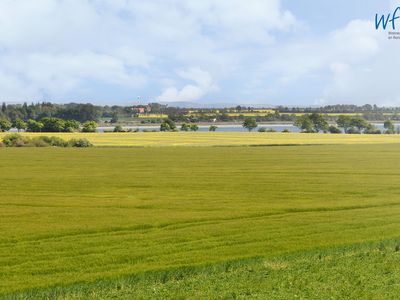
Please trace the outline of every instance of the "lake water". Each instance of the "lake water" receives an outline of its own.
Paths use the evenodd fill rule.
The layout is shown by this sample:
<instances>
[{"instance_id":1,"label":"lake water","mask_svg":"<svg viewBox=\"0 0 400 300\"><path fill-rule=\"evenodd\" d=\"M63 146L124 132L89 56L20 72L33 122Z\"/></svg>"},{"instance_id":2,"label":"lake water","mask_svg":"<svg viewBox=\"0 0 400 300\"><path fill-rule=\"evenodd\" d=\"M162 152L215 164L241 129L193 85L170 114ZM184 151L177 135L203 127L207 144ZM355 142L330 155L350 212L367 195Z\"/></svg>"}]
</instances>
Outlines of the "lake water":
<instances>
[{"instance_id":1,"label":"lake water","mask_svg":"<svg viewBox=\"0 0 400 300\"><path fill-rule=\"evenodd\" d=\"M259 124L259 126L253 131L257 131L261 127L268 129L272 129L277 132L281 132L287 128L290 132L300 132L299 128L289 124ZM216 131L219 132L248 132L240 125L215 125L218 127ZM147 130L155 130L159 131L160 126L124 126L123 129L133 129L131 130L139 129L140 131ZM204 132L209 132L209 125L199 125L199 130L197 131ZM113 127L99 127L98 130L100 132L107 130L113 130ZM379 129L383 131L384 129L383 123L376 123L375 126ZM400 129L400 123L395 124L396 130L399 126ZM178 125L178 130L180 127Z\"/></svg>"},{"instance_id":2,"label":"lake water","mask_svg":"<svg viewBox=\"0 0 400 300\"><path fill-rule=\"evenodd\" d=\"M263 127L267 129L272 129L277 132L281 132L287 128L290 132L300 132L299 128L289 124L259 124L259 126L253 131L257 131L259 128ZM218 127L216 131L219 132L244 132L248 131L240 125L234 125L215 125ZM139 131L150 130L155 130L159 131L160 126L123 126L124 129L129 129L134 130L139 129ZM98 127L97 131L100 132L108 131L112 131L115 127L110 126L108 127ZM199 125L199 132L209 132L209 125ZM379 129L383 131L384 130L383 123L376 123L375 126ZM400 127L400 122L395 124L396 129ZM16 132L16 129L11 129L10 132ZM180 127L178 125L178 130Z\"/></svg>"}]
</instances>

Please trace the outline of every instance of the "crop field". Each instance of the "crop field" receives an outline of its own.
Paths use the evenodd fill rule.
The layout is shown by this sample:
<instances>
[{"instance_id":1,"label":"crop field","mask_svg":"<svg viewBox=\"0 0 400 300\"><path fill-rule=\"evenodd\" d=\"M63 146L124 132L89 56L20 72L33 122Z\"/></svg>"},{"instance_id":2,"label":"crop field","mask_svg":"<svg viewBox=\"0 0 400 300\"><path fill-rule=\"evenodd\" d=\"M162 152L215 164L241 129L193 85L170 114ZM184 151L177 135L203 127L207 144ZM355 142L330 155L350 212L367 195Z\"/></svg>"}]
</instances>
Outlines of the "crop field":
<instances>
[{"instance_id":1,"label":"crop field","mask_svg":"<svg viewBox=\"0 0 400 300\"><path fill-rule=\"evenodd\" d=\"M1 188L0 209L0 297L14 299L37 298L81 299L116 298L230 298L244 297L286 299L297 295L304 298L357 297L393 298L399 293L400 231L400 144L364 144L258 147L202 147L92 148L86 149L66 148L0 148ZM147 136L132 133L123 135L134 138ZM118 136L113 134L97 134L100 138ZM176 133L177 137L188 139L190 135Z\"/></svg>"},{"instance_id":2,"label":"crop field","mask_svg":"<svg viewBox=\"0 0 400 300\"><path fill-rule=\"evenodd\" d=\"M275 145L305 145L358 144L400 144L400 135L370 135L316 134L283 133L235 132L140 132L132 133L22 133L31 137L44 135L49 136L58 136L68 140L74 138L86 138L96 146L107 147L145 147L186 146L252 146ZM0 138L7 134L5 133L0 133Z\"/></svg>"}]
</instances>

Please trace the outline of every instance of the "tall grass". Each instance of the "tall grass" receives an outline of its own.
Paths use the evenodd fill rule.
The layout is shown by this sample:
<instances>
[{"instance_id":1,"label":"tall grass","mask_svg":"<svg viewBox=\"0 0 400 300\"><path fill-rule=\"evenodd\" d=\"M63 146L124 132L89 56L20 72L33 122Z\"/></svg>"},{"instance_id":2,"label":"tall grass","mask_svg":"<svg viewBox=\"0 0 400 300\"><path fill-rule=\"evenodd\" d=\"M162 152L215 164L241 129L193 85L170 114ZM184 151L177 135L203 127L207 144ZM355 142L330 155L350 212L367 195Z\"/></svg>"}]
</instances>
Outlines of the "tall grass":
<instances>
[{"instance_id":1,"label":"tall grass","mask_svg":"<svg viewBox=\"0 0 400 300\"><path fill-rule=\"evenodd\" d=\"M192 267L260 256L269 258L290 253L383 239L397 238L400 234L400 171L398 162L400 158L400 145L338 145L334 146L292 147L260 147L192 148L188 147L146 148L94 148L88 149L40 148L0 148L0 178L1 186L0 211L0 295L29 290L83 283L147 272L188 266Z\"/></svg>"}]
</instances>

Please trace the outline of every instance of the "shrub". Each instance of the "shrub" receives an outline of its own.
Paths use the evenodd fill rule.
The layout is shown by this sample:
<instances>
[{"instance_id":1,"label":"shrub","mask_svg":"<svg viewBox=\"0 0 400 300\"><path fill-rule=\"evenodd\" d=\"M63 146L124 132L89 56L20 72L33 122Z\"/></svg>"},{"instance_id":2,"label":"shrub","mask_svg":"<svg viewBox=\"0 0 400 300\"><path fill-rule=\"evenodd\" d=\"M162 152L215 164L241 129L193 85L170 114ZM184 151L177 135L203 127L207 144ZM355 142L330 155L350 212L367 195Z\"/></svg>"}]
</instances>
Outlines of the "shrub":
<instances>
[{"instance_id":1,"label":"shrub","mask_svg":"<svg viewBox=\"0 0 400 300\"><path fill-rule=\"evenodd\" d=\"M169 119L165 119L163 123L160 126L160 131L175 131L176 129L175 121L174 123L171 119L167 118Z\"/></svg>"},{"instance_id":2,"label":"shrub","mask_svg":"<svg viewBox=\"0 0 400 300\"><path fill-rule=\"evenodd\" d=\"M276 132L276 130L272 128L270 128L266 130L268 131L266 132L272 133Z\"/></svg>"},{"instance_id":3,"label":"shrub","mask_svg":"<svg viewBox=\"0 0 400 300\"><path fill-rule=\"evenodd\" d=\"M290 130L286 128L281 132L286 133L290 133Z\"/></svg>"},{"instance_id":4,"label":"shrub","mask_svg":"<svg viewBox=\"0 0 400 300\"><path fill-rule=\"evenodd\" d=\"M361 132L357 129L353 127L352 127L348 129L347 132L349 134L361 134Z\"/></svg>"},{"instance_id":5,"label":"shrub","mask_svg":"<svg viewBox=\"0 0 400 300\"><path fill-rule=\"evenodd\" d=\"M264 127L260 127L258 130L258 132L265 132L268 130Z\"/></svg>"},{"instance_id":6,"label":"shrub","mask_svg":"<svg viewBox=\"0 0 400 300\"><path fill-rule=\"evenodd\" d=\"M32 138L26 137L16 133L14 134L10 134L5 136L2 141L0 146L11 147L50 147L48 146L57 147L90 147L93 145L86 139L73 139L68 142L58 137L51 137L43 136Z\"/></svg>"},{"instance_id":7,"label":"shrub","mask_svg":"<svg viewBox=\"0 0 400 300\"><path fill-rule=\"evenodd\" d=\"M31 143L31 139L30 139L19 134L15 133L16 134L10 134L3 137L3 144L7 147L23 147L30 146L29 144Z\"/></svg>"},{"instance_id":8,"label":"shrub","mask_svg":"<svg viewBox=\"0 0 400 300\"><path fill-rule=\"evenodd\" d=\"M369 128L365 130L364 133L367 134L382 134L381 130L380 130L376 128Z\"/></svg>"},{"instance_id":9,"label":"shrub","mask_svg":"<svg viewBox=\"0 0 400 300\"><path fill-rule=\"evenodd\" d=\"M121 125L117 125L116 127L115 125L113 132L125 132L125 131Z\"/></svg>"},{"instance_id":10,"label":"shrub","mask_svg":"<svg viewBox=\"0 0 400 300\"><path fill-rule=\"evenodd\" d=\"M198 131L199 129L198 125L194 124L193 123L190 127L190 130L193 131Z\"/></svg>"},{"instance_id":11,"label":"shrub","mask_svg":"<svg viewBox=\"0 0 400 300\"><path fill-rule=\"evenodd\" d=\"M72 139L68 142L69 146L73 147L77 147L82 148L91 147L93 146L91 142L84 138L80 139Z\"/></svg>"},{"instance_id":12,"label":"shrub","mask_svg":"<svg viewBox=\"0 0 400 300\"><path fill-rule=\"evenodd\" d=\"M186 123L184 123L181 125L181 129L179 130L184 131L189 131L190 129L190 125Z\"/></svg>"},{"instance_id":13,"label":"shrub","mask_svg":"<svg viewBox=\"0 0 400 300\"><path fill-rule=\"evenodd\" d=\"M217 126L213 125L212 124L209 128L210 133L211 132L215 132L218 128Z\"/></svg>"},{"instance_id":14,"label":"shrub","mask_svg":"<svg viewBox=\"0 0 400 300\"><path fill-rule=\"evenodd\" d=\"M58 147L67 147L69 143L61 138L53 136L51 137L43 136L39 136L41 137L34 138L33 141L36 141L40 143L40 141L41 141L45 143L49 146Z\"/></svg>"}]
</instances>

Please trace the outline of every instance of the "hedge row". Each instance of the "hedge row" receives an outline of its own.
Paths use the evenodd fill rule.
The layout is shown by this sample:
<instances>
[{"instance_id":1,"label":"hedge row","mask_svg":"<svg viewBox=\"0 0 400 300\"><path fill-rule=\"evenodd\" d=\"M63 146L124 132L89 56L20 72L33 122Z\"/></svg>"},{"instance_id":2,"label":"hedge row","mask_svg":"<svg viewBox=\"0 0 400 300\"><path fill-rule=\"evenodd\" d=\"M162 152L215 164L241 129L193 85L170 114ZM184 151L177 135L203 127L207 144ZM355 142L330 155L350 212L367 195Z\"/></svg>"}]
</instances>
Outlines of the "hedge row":
<instances>
[{"instance_id":1,"label":"hedge row","mask_svg":"<svg viewBox=\"0 0 400 300\"><path fill-rule=\"evenodd\" d=\"M61 138L52 136L52 137L45 136L41 136L32 138L28 137L16 133L14 134L5 135L0 143L0 147L81 147L79 148L86 147L92 147L93 145L86 139L72 139L68 141L64 140Z\"/></svg>"}]
</instances>

